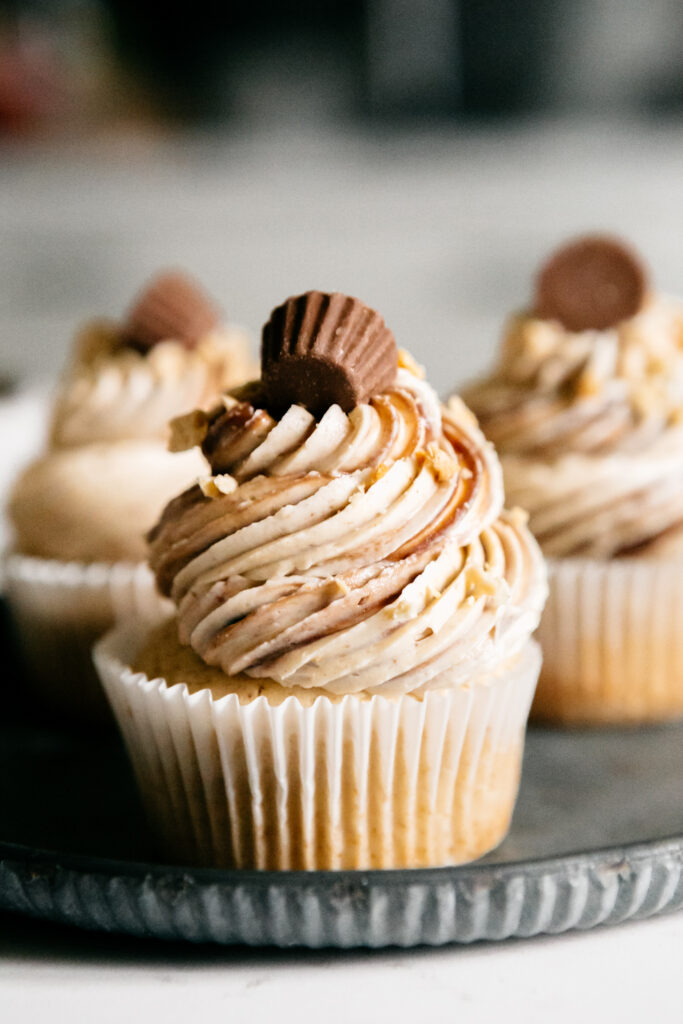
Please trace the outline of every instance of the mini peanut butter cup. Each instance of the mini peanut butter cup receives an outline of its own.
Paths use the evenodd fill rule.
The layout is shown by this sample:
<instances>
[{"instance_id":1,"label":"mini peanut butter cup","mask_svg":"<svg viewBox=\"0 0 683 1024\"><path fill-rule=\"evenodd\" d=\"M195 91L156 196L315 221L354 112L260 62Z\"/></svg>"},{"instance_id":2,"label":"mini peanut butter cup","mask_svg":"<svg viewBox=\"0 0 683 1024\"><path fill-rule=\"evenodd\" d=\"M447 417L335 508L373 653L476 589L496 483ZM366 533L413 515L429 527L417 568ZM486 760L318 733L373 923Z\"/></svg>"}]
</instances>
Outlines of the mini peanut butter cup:
<instances>
[{"instance_id":1,"label":"mini peanut butter cup","mask_svg":"<svg viewBox=\"0 0 683 1024\"><path fill-rule=\"evenodd\" d=\"M572 241L558 250L543 264L536 279L535 314L539 318L557 320L570 331L609 328L635 315L642 307L647 291L647 274L637 255L626 245L617 239L599 236L585 236Z\"/></svg>"},{"instance_id":2,"label":"mini peanut butter cup","mask_svg":"<svg viewBox=\"0 0 683 1024\"><path fill-rule=\"evenodd\" d=\"M304 406L316 417L322 414L336 403L346 412L393 385L398 367L398 351L393 334L378 313L357 299L343 294L311 291L289 299L275 309L263 329L261 354L262 376L269 410L277 416L295 403Z\"/></svg>"},{"instance_id":3,"label":"mini peanut butter cup","mask_svg":"<svg viewBox=\"0 0 683 1024\"><path fill-rule=\"evenodd\" d=\"M123 327L123 342L144 352L161 341L172 339L179 341L189 348L193 348L203 335L216 326L220 319L218 310L200 286L181 271L167 271L159 274L144 288L130 309Z\"/></svg>"}]
</instances>

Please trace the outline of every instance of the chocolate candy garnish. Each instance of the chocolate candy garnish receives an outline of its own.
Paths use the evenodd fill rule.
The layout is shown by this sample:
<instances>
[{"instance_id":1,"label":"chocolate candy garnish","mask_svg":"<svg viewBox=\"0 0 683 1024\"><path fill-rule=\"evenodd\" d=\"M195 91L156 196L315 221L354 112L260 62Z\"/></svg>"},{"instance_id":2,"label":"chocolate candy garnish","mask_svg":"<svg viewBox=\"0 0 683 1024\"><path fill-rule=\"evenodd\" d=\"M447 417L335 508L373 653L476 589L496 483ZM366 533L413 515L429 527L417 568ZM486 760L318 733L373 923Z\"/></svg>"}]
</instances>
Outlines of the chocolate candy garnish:
<instances>
[{"instance_id":1,"label":"chocolate candy garnish","mask_svg":"<svg viewBox=\"0 0 683 1024\"><path fill-rule=\"evenodd\" d=\"M647 279L646 272L635 253L619 241L608 237L586 236L569 243L555 252L541 268L536 281L535 314L538 318L558 320L569 330L607 329L635 315L642 307L647 291Z\"/></svg>"},{"instance_id":2,"label":"chocolate candy garnish","mask_svg":"<svg viewBox=\"0 0 683 1024\"><path fill-rule=\"evenodd\" d=\"M204 335L218 324L220 317L217 309L198 284L182 272L168 271L157 275L139 295L130 310L123 327L124 343L145 351L161 341L172 339L179 341L189 348L193 348Z\"/></svg>"},{"instance_id":3,"label":"chocolate candy garnish","mask_svg":"<svg viewBox=\"0 0 683 1024\"><path fill-rule=\"evenodd\" d=\"M261 354L262 378L266 393L267 408L277 416L295 403L304 406L315 416L320 416L332 405L337 404L346 412L393 385L398 367L398 352L394 337L380 315L357 299L342 294L313 291L289 299L274 310L263 329Z\"/></svg>"}]
</instances>

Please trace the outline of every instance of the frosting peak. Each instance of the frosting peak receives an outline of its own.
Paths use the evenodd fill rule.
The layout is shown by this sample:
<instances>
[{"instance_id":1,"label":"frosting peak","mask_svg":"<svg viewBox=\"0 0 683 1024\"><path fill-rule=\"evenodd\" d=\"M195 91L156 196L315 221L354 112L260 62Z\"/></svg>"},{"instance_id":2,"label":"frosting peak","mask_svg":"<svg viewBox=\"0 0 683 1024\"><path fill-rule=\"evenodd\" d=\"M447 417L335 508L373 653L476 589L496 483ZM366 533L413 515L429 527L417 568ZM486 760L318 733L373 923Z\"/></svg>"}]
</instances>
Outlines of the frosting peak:
<instances>
[{"instance_id":1,"label":"frosting peak","mask_svg":"<svg viewBox=\"0 0 683 1024\"><path fill-rule=\"evenodd\" d=\"M533 454L548 457L555 452L631 450L648 445L653 435L680 421L683 410L683 303L661 297L651 300L637 316L607 330L571 332L555 321L547 321L522 313L508 322L498 365L490 376L468 388L464 395L479 417L485 431L502 453Z\"/></svg>"},{"instance_id":2,"label":"frosting peak","mask_svg":"<svg viewBox=\"0 0 683 1024\"><path fill-rule=\"evenodd\" d=\"M178 607L180 638L209 663L232 675L242 672L287 686L322 687L333 693L416 692L474 678L518 651L536 626L544 597L543 571L538 550L520 518L501 515L503 500L501 472L495 453L462 403L455 401L442 412L430 386L402 367L393 386L346 411L334 403L317 419L301 405L291 405L277 420L254 399L230 398L198 428L213 476L171 502L150 537L152 566L162 591L171 594Z\"/></svg>"},{"instance_id":3,"label":"frosting peak","mask_svg":"<svg viewBox=\"0 0 683 1024\"><path fill-rule=\"evenodd\" d=\"M490 375L463 392L502 457L507 496L530 511L530 526L549 556L609 557L641 550L671 534L679 545L683 530L683 302L651 294L633 315L603 329L572 330L557 319L524 313L509 320L498 363ZM618 268L628 278L630 255Z\"/></svg>"},{"instance_id":4,"label":"frosting peak","mask_svg":"<svg viewBox=\"0 0 683 1024\"><path fill-rule=\"evenodd\" d=\"M219 328L211 331L192 348L175 339L160 341L145 352L121 345L119 326L105 322L93 322L82 331L77 344L76 358L63 380L56 398L51 427L51 442L54 447L69 447L96 442L107 442L133 438L157 438L161 443L167 434L169 420L192 409L212 403L223 389L249 377L255 370L246 335L236 328Z\"/></svg>"}]
</instances>

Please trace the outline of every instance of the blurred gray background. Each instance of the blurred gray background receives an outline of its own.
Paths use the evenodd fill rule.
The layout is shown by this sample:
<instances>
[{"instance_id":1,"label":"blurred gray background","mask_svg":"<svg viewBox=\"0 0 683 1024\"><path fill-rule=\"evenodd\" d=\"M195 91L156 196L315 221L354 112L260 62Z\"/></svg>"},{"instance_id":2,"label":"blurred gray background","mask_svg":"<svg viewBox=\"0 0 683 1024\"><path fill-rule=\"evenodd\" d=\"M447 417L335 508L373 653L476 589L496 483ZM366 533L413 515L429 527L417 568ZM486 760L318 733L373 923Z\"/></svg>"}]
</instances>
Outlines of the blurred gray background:
<instances>
[{"instance_id":1,"label":"blurred gray background","mask_svg":"<svg viewBox=\"0 0 683 1024\"><path fill-rule=\"evenodd\" d=\"M220 299L229 317L257 334L271 307L291 293L313 287L353 292L382 311L401 345L414 351L441 392L483 368L492 355L506 311L526 303L538 259L567 235L594 229L620 232L642 250L662 290L683 292L683 4L678 0L479 0L367 0L231 4L217 17L206 2L167 7L128 0L19 1L0 5L0 376L9 383L53 376L63 363L76 323L88 315L120 315L147 275L166 264L187 266Z\"/></svg>"}]
</instances>

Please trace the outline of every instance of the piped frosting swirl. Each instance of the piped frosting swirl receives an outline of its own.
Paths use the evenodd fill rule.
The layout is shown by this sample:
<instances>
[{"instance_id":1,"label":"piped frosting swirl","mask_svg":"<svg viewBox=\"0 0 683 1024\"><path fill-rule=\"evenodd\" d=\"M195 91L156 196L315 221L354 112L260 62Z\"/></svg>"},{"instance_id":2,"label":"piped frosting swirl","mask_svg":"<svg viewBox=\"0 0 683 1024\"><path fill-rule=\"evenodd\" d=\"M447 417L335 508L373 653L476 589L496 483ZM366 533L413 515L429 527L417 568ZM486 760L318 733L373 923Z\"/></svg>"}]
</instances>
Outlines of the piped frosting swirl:
<instances>
[{"instance_id":1,"label":"piped frosting swirl","mask_svg":"<svg viewBox=\"0 0 683 1024\"><path fill-rule=\"evenodd\" d=\"M172 494L196 479L205 466L200 452L190 450L179 456L167 450L168 420L194 408L209 408L225 388L252 377L254 368L245 334L219 325L217 309L196 283L177 271L158 275L141 293L121 322L94 322L84 328L76 338L75 350L58 392L52 414L48 451L25 470L13 485L9 506L16 544L21 552L47 558L99 561L139 560L145 556L144 536Z\"/></svg>"},{"instance_id":2,"label":"piped frosting swirl","mask_svg":"<svg viewBox=\"0 0 683 1024\"><path fill-rule=\"evenodd\" d=\"M121 344L118 325L101 321L87 325L77 340L75 359L65 375L57 395L51 426L51 444L56 447L68 447L97 442L106 442L137 438L166 438L169 420L192 409L206 407L215 401L216 395L253 375L254 362L250 354L246 335L236 328L218 328L205 335L192 349L174 338L159 342L145 352Z\"/></svg>"},{"instance_id":3,"label":"piped frosting swirl","mask_svg":"<svg viewBox=\"0 0 683 1024\"><path fill-rule=\"evenodd\" d=\"M162 591L171 595L178 608L180 640L227 674L270 679L285 687L321 688L331 693L411 693L477 680L518 654L538 622L546 591L542 559L521 515L502 513L503 493L499 460L462 403L456 401L442 411L431 387L406 368L396 370L392 385L345 412L335 403L318 417L294 403L278 419L258 403L256 386L250 397L230 397L198 426L197 436L211 465L212 475L171 502L150 537L151 563Z\"/></svg>"},{"instance_id":4,"label":"piped frosting swirl","mask_svg":"<svg viewBox=\"0 0 683 1024\"><path fill-rule=\"evenodd\" d=\"M217 307L196 282L178 270L156 274L136 298L122 322L95 321L87 325L77 336L74 355L57 396L51 424L51 443L55 448L132 439L166 439L168 420L196 408L206 408L224 390L251 378L255 369L246 335L238 329L221 326Z\"/></svg>"},{"instance_id":5,"label":"piped frosting swirl","mask_svg":"<svg viewBox=\"0 0 683 1024\"><path fill-rule=\"evenodd\" d=\"M531 527L547 555L604 557L664 547L661 536L683 534L683 302L651 294L636 314L607 329L572 331L558 322L526 313L513 317L508 324L499 361L490 376L466 389L463 395L501 455L508 498L529 510Z\"/></svg>"}]
</instances>

